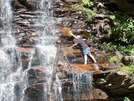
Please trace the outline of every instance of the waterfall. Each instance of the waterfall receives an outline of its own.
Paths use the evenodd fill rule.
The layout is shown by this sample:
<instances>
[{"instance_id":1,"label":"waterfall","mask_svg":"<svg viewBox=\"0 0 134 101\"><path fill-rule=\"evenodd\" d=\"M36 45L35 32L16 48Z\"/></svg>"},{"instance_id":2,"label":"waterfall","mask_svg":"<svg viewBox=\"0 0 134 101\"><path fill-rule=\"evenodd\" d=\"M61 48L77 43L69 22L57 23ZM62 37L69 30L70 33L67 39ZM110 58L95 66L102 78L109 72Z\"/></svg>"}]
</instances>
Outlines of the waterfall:
<instances>
[{"instance_id":1,"label":"waterfall","mask_svg":"<svg viewBox=\"0 0 134 101\"><path fill-rule=\"evenodd\" d=\"M14 36L12 34L12 12L11 7L10 3L11 5L11 0L1 0L0 3L0 101L15 101L16 98L14 92L14 86L16 83L17 79L14 78L18 75L16 75L13 76L13 73L14 75L16 71L15 67L16 69L15 53L14 49L16 41L15 40ZM12 74L12 78L11 76Z\"/></svg>"},{"instance_id":2,"label":"waterfall","mask_svg":"<svg viewBox=\"0 0 134 101\"><path fill-rule=\"evenodd\" d=\"M1 34L6 34L4 33L8 34L11 34L12 26L12 22L11 24L12 18L12 13L10 4L11 0L1 0L0 3L0 7L1 5L0 10L0 30Z\"/></svg>"},{"instance_id":3,"label":"waterfall","mask_svg":"<svg viewBox=\"0 0 134 101\"><path fill-rule=\"evenodd\" d=\"M63 101L62 96L61 82L60 81L57 75L55 75L56 79L54 82L52 82L53 76L52 77L54 70L54 61L56 54L57 50L54 38L53 37L56 33L58 31L55 27L55 20L53 16L53 0L41 0L37 1L40 2L38 7L41 13L40 17L39 15L38 17L36 26L39 27L40 30L38 30L38 34L39 38L36 46L37 47L39 52L41 65L42 65L51 71L50 77L46 79L48 80L47 85L45 85L44 93L45 91L44 95L49 93L49 97L46 95L45 101L53 101L51 100L58 101ZM55 83L59 85L57 86L52 86L52 89L51 87L52 84L50 83ZM50 92L50 90L51 88L52 90L52 92ZM51 98L52 96L53 96L53 98ZM54 96L53 95L55 95L55 98ZM46 55L47 53L47 57Z\"/></svg>"},{"instance_id":4,"label":"waterfall","mask_svg":"<svg viewBox=\"0 0 134 101\"><path fill-rule=\"evenodd\" d=\"M17 43L17 39L13 31L13 24L12 26L13 17L11 5L12 0L0 0L0 7L1 5L0 12L0 101L50 101L50 97L52 97L53 101L63 101L62 88L63 83L60 79L56 73L55 72L55 77L53 81L54 65L54 63L57 50L57 47L55 41L53 37L58 31L58 30L55 25L55 19L53 16L53 0L28 0L30 1L36 5L37 5L37 9L35 12L36 16L34 20L33 18L35 24L31 25L37 30L34 32L38 37L35 43L31 45L33 47L28 47L28 49L32 50L28 53L22 52L22 51L24 47L18 45ZM86 73L85 74L79 73L75 73L72 80L73 82L73 98L77 101L81 101L81 98L86 100L85 96L89 93L92 88L92 74ZM20 16L24 16L24 13L31 14L31 11L29 11L23 10L23 15ZM37 72L41 69L44 70L46 74L41 73ZM38 58L36 62L38 63L33 63L35 55ZM39 76L41 76L41 80L37 81L38 77ZM28 34L23 32L20 34ZM50 89L51 87L51 91L50 93ZM80 94L85 94L83 95Z\"/></svg>"},{"instance_id":5,"label":"waterfall","mask_svg":"<svg viewBox=\"0 0 134 101\"><path fill-rule=\"evenodd\" d=\"M75 74L75 71L69 79L68 82L67 81L64 85L63 91L64 90L63 92L64 96L64 101L93 101L92 99L92 95L93 91L92 93L93 87L93 79L92 75L93 77L93 72L84 72L86 73L76 72Z\"/></svg>"},{"instance_id":6,"label":"waterfall","mask_svg":"<svg viewBox=\"0 0 134 101\"><path fill-rule=\"evenodd\" d=\"M29 82L28 78L30 75L28 74L31 68L34 68L34 65L30 64L32 63L33 56L38 53L39 60L38 67L42 67L49 71L49 75L47 75L44 77L47 81L44 85L44 90L40 96L42 95L43 96L38 99L38 101L42 101L43 100L48 101L48 89L50 84L49 83L51 78L51 74L53 71L53 64L55 57L57 49L56 46L53 36L56 32L56 28L54 26L55 22L52 13L53 15L52 4L53 2L49 0L36 0L30 1L37 5L37 12L38 14L35 20L35 24L34 25L35 29L37 29L36 34L38 37L38 39L33 47L34 47L30 54L28 56L29 62L27 63L23 62L22 57L24 55L16 44L16 40L14 34L13 36L12 27L12 13L11 4L12 0L1 0L0 3L1 8L0 9L0 47L1 45L0 52L0 65L1 63L0 70L0 97L0 101L33 101L33 99L29 98L27 93L28 87L30 87L31 86ZM61 95L61 89L57 87L53 88L55 93L60 92ZM28 13L31 11L27 11L23 10L23 11ZM28 66L26 67L28 68L24 69L24 65ZM56 101L60 101L58 97ZM57 82L58 80L58 76L56 80Z\"/></svg>"},{"instance_id":7,"label":"waterfall","mask_svg":"<svg viewBox=\"0 0 134 101\"><path fill-rule=\"evenodd\" d=\"M74 73L73 76L72 80L73 78L72 82L73 80L73 97L74 101L80 101L84 100L86 100L84 101L89 100L88 97L92 90L92 84L93 82L92 73Z\"/></svg>"},{"instance_id":8,"label":"waterfall","mask_svg":"<svg viewBox=\"0 0 134 101\"><path fill-rule=\"evenodd\" d=\"M53 37L54 33L55 35L56 29L54 28L54 24L55 22L53 18L52 11L52 0L51 1L49 0L40 0L36 2L40 2L38 4L39 7L37 8L39 9L41 13L38 17L36 24L36 25L39 30L37 31L38 37L39 35L38 41L36 46L39 50L41 65L46 66L47 66L47 69L50 65L50 69L52 69L51 67L53 63L54 57L55 59L56 50L55 41Z\"/></svg>"},{"instance_id":9,"label":"waterfall","mask_svg":"<svg viewBox=\"0 0 134 101\"><path fill-rule=\"evenodd\" d=\"M14 34L13 36L12 27L12 16L11 2L13 1L9 0L1 0L0 3L1 8L0 9L0 101L24 101L25 96L24 98L25 89L27 85L27 79L26 74L27 76L27 70L32 67L31 66L30 62L28 63L28 67L24 72L23 70L22 55L24 55L20 52L17 52L15 49L17 48L16 44L16 40ZM32 57L34 53L34 51L32 51L30 55L29 53L29 59L32 59Z\"/></svg>"}]
</instances>

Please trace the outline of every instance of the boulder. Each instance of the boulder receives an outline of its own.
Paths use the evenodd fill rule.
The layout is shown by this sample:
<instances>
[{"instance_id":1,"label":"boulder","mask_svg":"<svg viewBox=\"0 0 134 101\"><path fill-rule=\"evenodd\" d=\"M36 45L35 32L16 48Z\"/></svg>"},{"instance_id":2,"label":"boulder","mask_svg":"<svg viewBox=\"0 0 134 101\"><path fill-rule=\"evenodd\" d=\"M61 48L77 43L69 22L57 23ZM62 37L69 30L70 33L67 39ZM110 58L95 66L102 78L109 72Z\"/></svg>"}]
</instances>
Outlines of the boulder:
<instances>
[{"instance_id":1,"label":"boulder","mask_svg":"<svg viewBox=\"0 0 134 101\"><path fill-rule=\"evenodd\" d=\"M134 82L132 78L134 78L134 75L131 75L131 76L123 72L119 71L115 72L109 74L104 78L100 78L95 81L96 87L101 89L108 94L109 98L112 99L122 99L123 101L124 97L125 96L126 96L130 98L132 100L134 99L133 95L134 85L133 87L134 83Z\"/></svg>"},{"instance_id":2,"label":"boulder","mask_svg":"<svg viewBox=\"0 0 134 101\"><path fill-rule=\"evenodd\" d=\"M43 67L35 67L37 68L29 69L27 74L28 78L28 84L31 85L38 83L43 83L47 81L47 78L46 80L45 76L50 77L50 72L47 68Z\"/></svg>"},{"instance_id":3,"label":"boulder","mask_svg":"<svg viewBox=\"0 0 134 101\"><path fill-rule=\"evenodd\" d=\"M44 87L45 89L44 84L45 83L39 83L35 84L31 86L30 85L27 89L26 87L25 94L25 98L23 98L27 101L46 101L45 98L46 98L45 95L46 93L44 91Z\"/></svg>"}]
</instances>

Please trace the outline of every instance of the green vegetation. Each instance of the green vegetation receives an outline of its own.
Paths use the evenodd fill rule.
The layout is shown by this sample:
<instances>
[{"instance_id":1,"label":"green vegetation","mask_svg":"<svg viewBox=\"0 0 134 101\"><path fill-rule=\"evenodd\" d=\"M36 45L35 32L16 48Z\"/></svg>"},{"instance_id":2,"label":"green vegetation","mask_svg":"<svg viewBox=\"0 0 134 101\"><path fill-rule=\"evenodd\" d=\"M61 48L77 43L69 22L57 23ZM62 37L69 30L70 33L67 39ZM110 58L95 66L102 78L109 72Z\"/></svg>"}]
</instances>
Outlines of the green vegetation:
<instances>
[{"instance_id":1,"label":"green vegetation","mask_svg":"<svg viewBox=\"0 0 134 101\"><path fill-rule=\"evenodd\" d=\"M129 65L131 66L127 66L121 67L121 69L120 70L131 75L134 73L134 65Z\"/></svg>"},{"instance_id":2,"label":"green vegetation","mask_svg":"<svg viewBox=\"0 0 134 101\"><path fill-rule=\"evenodd\" d=\"M117 50L121 52L125 53L129 55L134 55L134 45L123 46L119 44L120 45L114 44L116 43L108 42L110 43L105 43L100 45L100 48L104 50L112 51L116 51Z\"/></svg>"},{"instance_id":3,"label":"green vegetation","mask_svg":"<svg viewBox=\"0 0 134 101\"><path fill-rule=\"evenodd\" d=\"M113 26L112 30L109 31L110 37L109 42L105 43L102 44L104 45L99 46L104 50L115 50L113 51L117 50L128 54L133 54L134 52L134 44L133 46L134 40L134 19L126 14L124 13L118 12L114 12L114 15L111 15L109 16L112 21L117 23L116 24L116 25Z\"/></svg>"},{"instance_id":4,"label":"green vegetation","mask_svg":"<svg viewBox=\"0 0 134 101\"><path fill-rule=\"evenodd\" d=\"M110 19L115 20L116 19L115 15L110 15L110 17L109 15Z\"/></svg>"},{"instance_id":5,"label":"green vegetation","mask_svg":"<svg viewBox=\"0 0 134 101\"><path fill-rule=\"evenodd\" d=\"M123 19L118 26L115 26L112 31L112 35L115 39L115 41L117 41L121 43L127 44L134 43L134 21L130 16L129 18Z\"/></svg>"},{"instance_id":6,"label":"green vegetation","mask_svg":"<svg viewBox=\"0 0 134 101\"><path fill-rule=\"evenodd\" d=\"M94 5L92 1L88 0L82 0L82 3L80 4L74 4L72 7L83 12L85 13L83 14L85 14L88 21L92 21L92 20L95 16L96 15L95 11L91 10L90 7L92 7ZM81 13L81 12L80 11L80 13Z\"/></svg>"},{"instance_id":7,"label":"green vegetation","mask_svg":"<svg viewBox=\"0 0 134 101\"><path fill-rule=\"evenodd\" d=\"M130 98L125 97L124 101L132 101L128 99Z\"/></svg>"},{"instance_id":8,"label":"green vegetation","mask_svg":"<svg viewBox=\"0 0 134 101\"><path fill-rule=\"evenodd\" d=\"M122 61L116 56L112 56L109 60L110 63L116 63Z\"/></svg>"},{"instance_id":9,"label":"green vegetation","mask_svg":"<svg viewBox=\"0 0 134 101\"><path fill-rule=\"evenodd\" d=\"M134 55L134 19L126 14L124 13L119 12L115 12L114 15L111 15L109 16L112 21L117 23L116 24L116 26L115 24L111 31L109 31L110 37L106 43L104 40L103 44L100 45L100 48L104 50L110 51L114 51L118 50L119 51L127 54L128 55ZM126 66L120 68L120 70L131 75L134 73L134 65L130 64L126 64ZM122 61L119 59L115 56L114 56L109 59L109 62L114 63ZM125 98L124 101L131 101L127 98Z\"/></svg>"},{"instance_id":10,"label":"green vegetation","mask_svg":"<svg viewBox=\"0 0 134 101\"><path fill-rule=\"evenodd\" d=\"M114 50L112 51L117 50L117 45L112 44L114 43L108 42L110 43L105 43L100 45L100 48L104 50Z\"/></svg>"}]
</instances>

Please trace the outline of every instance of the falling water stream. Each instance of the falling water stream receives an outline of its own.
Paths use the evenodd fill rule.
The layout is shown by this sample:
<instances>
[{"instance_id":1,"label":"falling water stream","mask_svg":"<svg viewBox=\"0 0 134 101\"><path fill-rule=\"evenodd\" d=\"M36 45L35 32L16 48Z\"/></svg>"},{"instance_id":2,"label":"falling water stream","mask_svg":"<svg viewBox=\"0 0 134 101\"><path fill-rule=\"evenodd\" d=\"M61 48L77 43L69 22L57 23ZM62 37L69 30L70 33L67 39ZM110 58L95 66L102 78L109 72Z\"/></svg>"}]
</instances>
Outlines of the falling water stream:
<instances>
[{"instance_id":1,"label":"falling water stream","mask_svg":"<svg viewBox=\"0 0 134 101\"><path fill-rule=\"evenodd\" d=\"M73 97L74 101L77 101L88 100L87 96L92 92L90 92L92 89L92 84L93 82L92 73L74 73L73 76Z\"/></svg>"},{"instance_id":2,"label":"falling water stream","mask_svg":"<svg viewBox=\"0 0 134 101\"><path fill-rule=\"evenodd\" d=\"M11 35L12 31L12 22L11 24L12 19L12 15L11 6L9 6L10 4L10 0L1 0L0 3L0 24L1 22L0 29L0 42L1 40L0 49L0 101L9 101L10 98L10 101L14 101L14 88L15 80L14 82L12 78L10 78L10 76L14 70L13 69L14 66L12 65L15 63L14 58L15 58L14 56L14 52L13 48L15 45L15 40L12 34Z\"/></svg>"},{"instance_id":3,"label":"falling water stream","mask_svg":"<svg viewBox=\"0 0 134 101\"><path fill-rule=\"evenodd\" d=\"M31 65L31 62L36 51L38 53L39 61L39 65L48 70L50 75L43 78L46 78L47 83L44 84L44 90L43 99L39 99L38 101L48 101L50 100L48 96L48 90L50 83L51 79L51 75L53 71L54 66L53 65L56 54L57 49L55 41L53 37L53 35L58 31L55 27L55 23L56 23L53 17L53 9L52 5L53 1L51 0L33 0L34 4L35 2L40 13L37 17L36 21L35 22L35 28L37 29L36 33L38 37L38 39L34 48L29 55L30 60L28 64L28 69L27 67L24 71L23 68L22 58L22 53L14 50L18 47L16 44L16 40L14 35L12 31L12 16L11 1L13 0L0 0L0 7L1 5L0 12L0 62L0 101L34 101L36 100L31 100L26 97L25 91L29 85L27 77L28 73L27 73L31 68L35 68ZM81 100L79 93L83 93L82 90L87 88L90 90L92 87L92 76L87 74L74 74L73 79L73 91L78 91L73 94L74 95L74 99L77 99L74 101L81 101L80 98ZM52 87L52 90L56 96L54 101L65 101L63 100L62 91L62 83L58 77L59 76L55 75L55 80L54 82L58 84L58 86ZM20 87L20 91L15 91L15 86L20 84L24 84ZM82 87L84 84L85 88ZM86 90L85 90L85 91L89 92Z\"/></svg>"}]
</instances>

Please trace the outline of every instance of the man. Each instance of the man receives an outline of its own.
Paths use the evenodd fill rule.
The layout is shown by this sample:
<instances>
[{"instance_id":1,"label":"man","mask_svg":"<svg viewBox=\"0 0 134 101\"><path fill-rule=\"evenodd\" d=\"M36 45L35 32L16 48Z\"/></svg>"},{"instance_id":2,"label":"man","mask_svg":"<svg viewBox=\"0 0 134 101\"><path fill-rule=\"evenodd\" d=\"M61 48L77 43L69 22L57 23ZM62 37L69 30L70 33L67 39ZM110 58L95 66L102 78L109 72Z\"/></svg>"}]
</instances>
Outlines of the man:
<instances>
[{"instance_id":1,"label":"man","mask_svg":"<svg viewBox=\"0 0 134 101\"><path fill-rule=\"evenodd\" d=\"M93 63L97 63L93 55L91 54L89 46L87 45L81 37L80 35L75 36L72 32L73 31L69 31L70 35L72 36L77 40L76 43L71 46L71 48L72 48L77 45L79 45L83 53L84 57L84 64L87 64L87 55L91 57L91 59L95 62Z\"/></svg>"}]
</instances>

